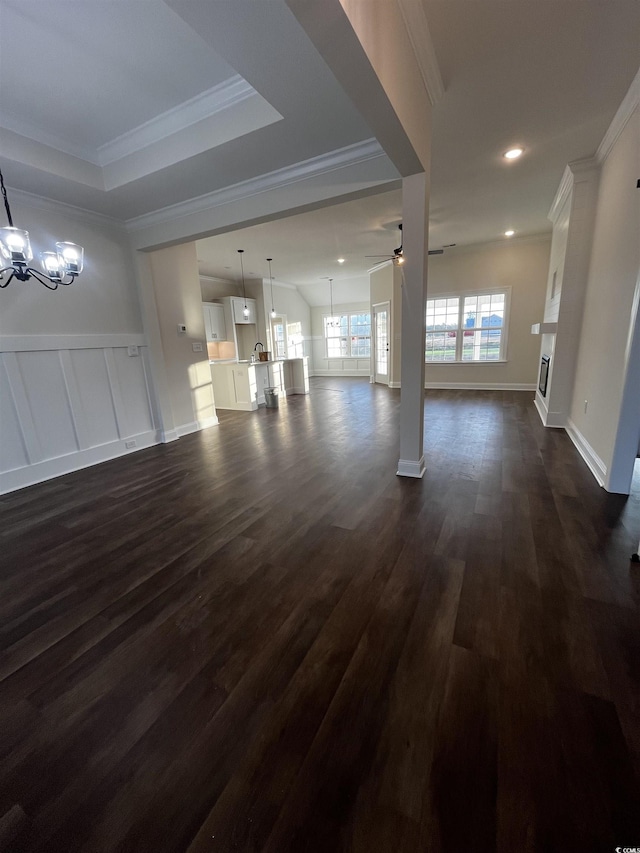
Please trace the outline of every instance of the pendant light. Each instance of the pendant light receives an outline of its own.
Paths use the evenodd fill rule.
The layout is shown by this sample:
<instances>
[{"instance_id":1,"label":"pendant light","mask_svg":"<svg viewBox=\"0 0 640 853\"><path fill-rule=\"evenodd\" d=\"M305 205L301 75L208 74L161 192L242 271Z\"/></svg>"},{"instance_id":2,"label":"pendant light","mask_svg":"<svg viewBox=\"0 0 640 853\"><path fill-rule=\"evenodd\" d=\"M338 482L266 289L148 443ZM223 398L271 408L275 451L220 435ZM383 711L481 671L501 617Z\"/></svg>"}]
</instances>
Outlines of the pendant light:
<instances>
[{"instance_id":1,"label":"pendant light","mask_svg":"<svg viewBox=\"0 0 640 853\"><path fill-rule=\"evenodd\" d=\"M271 310L270 315L273 320L276 316L276 312L274 307L273 288L273 279L272 275L271 266L272 258L268 258L267 261L269 265L270 286L271 294Z\"/></svg>"},{"instance_id":2,"label":"pendant light","mask_svg":"<svg viewBox=\"0 0 640 853\"><path fill-rule=\"evenodd\" d=\"M241 272L244 304L243 313L244 318L247 319L249 318L249 310L247 304L246 295L244 274L243 265L243 260L242 256L245 250L240 249L236 251L240 254Z\"/></svg>"},{"instance_id":3,"label":"pendant light","mask_svg":"<svg viewBox=\"0 0 640 853\"><path fill-rule=\"evenodd\" d=\"M329 277L330 293L330 312L331 316L330 325L334 327L339 325L339 320L337 323L334 316L333 304L332 289L332 285L333 279Z\"/></svg>"}]
</instances>

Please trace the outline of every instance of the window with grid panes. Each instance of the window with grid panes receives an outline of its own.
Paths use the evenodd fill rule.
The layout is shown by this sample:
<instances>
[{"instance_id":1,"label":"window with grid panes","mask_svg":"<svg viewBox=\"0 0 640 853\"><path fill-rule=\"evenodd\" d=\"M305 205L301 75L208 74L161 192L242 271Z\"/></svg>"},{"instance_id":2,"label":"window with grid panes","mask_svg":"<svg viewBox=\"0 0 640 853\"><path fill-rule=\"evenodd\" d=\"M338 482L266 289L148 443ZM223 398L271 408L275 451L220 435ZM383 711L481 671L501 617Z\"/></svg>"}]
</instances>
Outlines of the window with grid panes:
<instances>
[{"instance_id":1,"label":"window with grid panes","mask_svg":"<svg viewBox=\"0 0 640 853\"><path fill-rule=\"evenodd\" d=\"M425 358L426 362L484 362L505 360L507 291L484 293L471 293L428 299L426 307L426 325Z\"/></svg>"},{"instance_id":2,"label":"window with grid panes","mask_svg":"<svg viewBox=\"0 0 640 853\"><path fill-rule=\"evenodd\" d=\"M324 316L324 327L327 358L370 358L371 346L371 317L369 313L354 313L332 316Z\"/></svg>"}]
</instances>

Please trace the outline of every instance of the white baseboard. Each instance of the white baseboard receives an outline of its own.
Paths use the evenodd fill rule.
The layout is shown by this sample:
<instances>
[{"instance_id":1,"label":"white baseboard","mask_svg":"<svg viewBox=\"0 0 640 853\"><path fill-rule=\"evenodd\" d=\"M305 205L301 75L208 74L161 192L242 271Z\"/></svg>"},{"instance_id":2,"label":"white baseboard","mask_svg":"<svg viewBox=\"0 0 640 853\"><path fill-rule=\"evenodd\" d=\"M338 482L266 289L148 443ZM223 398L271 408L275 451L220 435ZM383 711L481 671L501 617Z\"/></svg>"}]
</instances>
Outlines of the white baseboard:
<instances>
[{"instance_id":1,"label":"white baseboard","mask_svg":"<svg viewBox=\"0 0 640 853\"><path fill-rule=\"evenodd\" d=\"M176 440L180 437L175 429L169 430L157 430L157 438L159 443L169 443Z\"/></svg>"},{"instance_id":2,"label":"white baseboard","mask_svg":"<svg viewBox=\"0 0 640 853\"><path fill-rule=\"evenodd\" d=\"M607 477L607 467L586 439L569 418L565 428L568 435L589 468L594 477L600 486L604 487Z\"/></svg>"},{"instance_id":3,"label":"white baseboard","mask_svg":"<svg viewBox=\"0 0 640 853\"><path fill-rule=\"evenodd\" d=\"M401 476L415 478L422 478L424 475L426 470L424 456L420 460L415 461L399 459L398 465L397 476Z\"/></svg>"},{"instance_id":4,"label":"white baseboard","mask_svg":"<svg viewBox=\"0 0 640 853\"><path fill-rule=\"evenodd\" d=\"M159 443L158 434L154 429L147 432L131 436L94 447L46 460L37 463L0 474L0 494L4 494L113 459L154 445ZM127 448L124 444L135 440L136 444L135 448Z\"/></svg>"},{"instance_id":5,"label":"white baseboard","mask_svg":"<svg viewBox=\"0 0 640 853\"><path fill-rule=\"evenodd\" d=\"M219 425L219 420L217 416L213 416L204 419L199 422L199 426L200 430L206 429L215 426Z\"/></svg>"},{"instance_id":6,"label":"white baseboard","mask_svg":"<svg viewBox=\"0 0 640 853\"><path fill-rule=\"evenodd\" d=\"M388 383L388 387L391 388L397 389L401 388L401 383L396 381L392 382L391 381Z\"/></svg>"},{"instance_id":7,"label":"white baseboard","mask_svg":"<svg viewBox=\"0 0 640 853\"><path fill-rule=\"evenodd\" d=\"M475 383L453 382L425 382L425 389L444 390L485 390L506 391L510 390L515 391L533 391L537 387L535 383Z\"/></svg>"},{"instance_id":8,"label":"white baseboard","mask_svg":"<svg viewBox=\"0 0 640 853\"><path fill-rule=\"evenodd\" d=\"M534 404L538 412L542 422L545 427L556 428L565 428L566 419L564 414L560 412L549 412L544 403L536 393L534 400Z\"/></svg>"},{"instance_id":9,"label":"white baseboard","mask_svg":"<svg viewBox=\"0 0 640 853\"><path fill-rule=\"evenodd\" d=\"M230 404L226 405L220 404L216 402L216 409L226 410L241 411L255 411L258 407L258 401L254 401L256 402Z\"/></svg>"},{"instance_id":10,"label":"white baseboard","mask_svg":"<svg viewBox=\"0 0 640 853\"><path fill-rule=\"evenodd\" d=\"M193 421L188 423L179 425L175 427L175 431L178 438L191 434L195 432L199 431L199 426L197 421Z\"/></svg>"},{"instance_id":11,"label":"white baseboard","mask_svg":"<svg viewBox=\"0 0 640 853\"><path fill-rule=\"evenodd\" d=\"M219 422L217 416L213 416L199 421L195 421L180 425L175 428L175 433L178 438L188 435L218 424Z\"/></svg>"}]
</instances>

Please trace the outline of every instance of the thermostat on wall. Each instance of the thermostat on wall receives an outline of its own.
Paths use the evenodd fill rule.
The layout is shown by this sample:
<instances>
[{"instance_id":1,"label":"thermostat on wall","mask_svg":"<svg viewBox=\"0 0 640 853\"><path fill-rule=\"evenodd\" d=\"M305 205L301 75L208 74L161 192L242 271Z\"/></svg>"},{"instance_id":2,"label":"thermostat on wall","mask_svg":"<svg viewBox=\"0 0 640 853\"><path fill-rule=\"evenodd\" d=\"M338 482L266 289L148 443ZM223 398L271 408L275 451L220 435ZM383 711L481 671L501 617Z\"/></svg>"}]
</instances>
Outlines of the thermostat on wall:
<instances>
[{"instance_id":1,"label":"thermostat on wall","mask_svg":"<svg viewBox=\"0 0 640 853\"><path fill-rule=\"evenodd\" d=\"M179 334L186 333L186 324L178 324L177 329Z\"/></svg>"}]
</instances>

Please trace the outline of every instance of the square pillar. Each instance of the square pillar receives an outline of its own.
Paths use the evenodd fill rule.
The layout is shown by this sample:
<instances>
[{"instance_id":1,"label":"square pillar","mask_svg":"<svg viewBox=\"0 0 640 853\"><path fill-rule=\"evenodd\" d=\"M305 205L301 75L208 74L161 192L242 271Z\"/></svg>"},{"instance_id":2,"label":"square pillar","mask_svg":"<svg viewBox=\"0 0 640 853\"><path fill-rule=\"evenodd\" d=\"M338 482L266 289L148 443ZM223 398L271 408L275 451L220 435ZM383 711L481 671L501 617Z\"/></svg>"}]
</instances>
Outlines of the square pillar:
<instances>
[{"instance_id":1,"label":"square pillar","mask_svg":"<svg viewBox=\"0 0 640 853\"><path fill-rule=\"evenodd\" d=\"M423 172L403 178L403 248L404 252L402 298L401 376L400 453L397 475L419 478L424 477L425 467L423 443L424 435L425 328L428 245L429 186L427 174Z\"/></svg>"}]
</instances>

